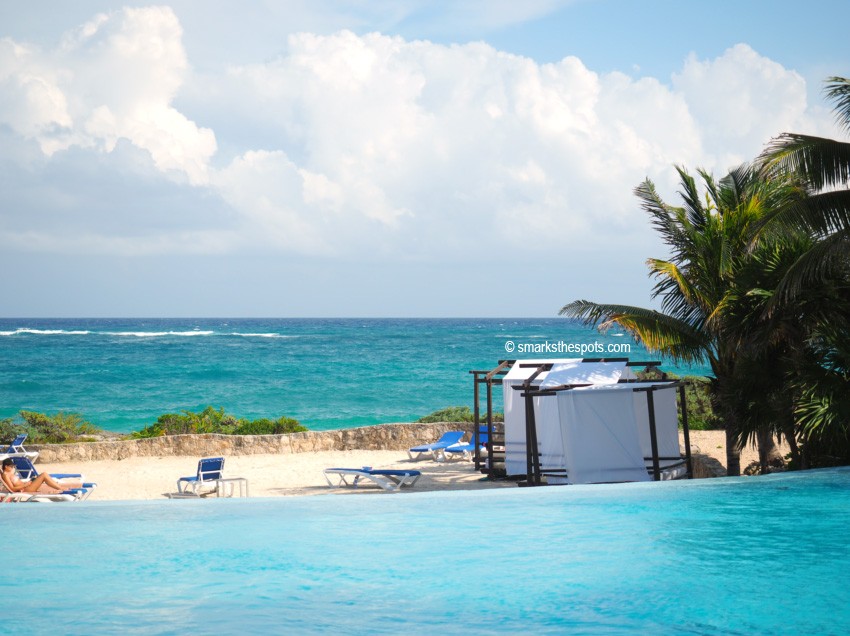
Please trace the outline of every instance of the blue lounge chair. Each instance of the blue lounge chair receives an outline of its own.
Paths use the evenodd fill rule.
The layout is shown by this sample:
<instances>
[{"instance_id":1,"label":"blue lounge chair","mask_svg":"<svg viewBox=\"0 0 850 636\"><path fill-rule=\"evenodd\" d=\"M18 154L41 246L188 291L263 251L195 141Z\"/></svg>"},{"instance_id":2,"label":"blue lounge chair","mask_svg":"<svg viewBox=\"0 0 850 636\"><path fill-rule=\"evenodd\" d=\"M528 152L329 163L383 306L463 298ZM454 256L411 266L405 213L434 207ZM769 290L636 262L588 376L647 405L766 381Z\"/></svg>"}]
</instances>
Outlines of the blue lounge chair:
<instances>
[{"instance_id":1,"label":"blue lounge chair","mask_svg":"<svg viewBox=\"0 0 850 636\"><path fill-rule=\"evenodd\" d=\"M363 479L369 480L387 491L394 492L405 486L412 487L421 475L421 471L404 469L374 469L367 467L357 468L328 468L323 471L329 486L334 487L350 486L356 488ZM336 475L336 483L332 480L331 475ZM353 479L349 483L349 477Z\"/></svg>"},{"instance_id":2,"label":"blue lounge chair","mask_svg":"<svg viewBox=\"0 0 850 636\"><path fill-rule=\"evenodd\" d=\"M29 457L18 455L11 457L21 478L27 480L35 479L39 474ZM66 479L74 479L83 480L83 475L78 473L49 473L52 478L57 480Z\"/></svg>"},{"instance_id":3,"label":"blue lounge chair","mask_svg":"<svg viewBox=\"0 0 850 636\"><path fill-rule=\"evenodd\" d=\"M23 442L27 439L27 434L25 433L17 436L11 443L7 449L3 450L0 454L8 456L21 455L28 457L34 461L38 455L38 451L26 451L23 446Z\"/></svg>"},{"instance_id":4,"label":"blue lounge chair","mask_svg":"<svg viewBox=\"0 0 850 636\"><path fill-rule=\"evenodd\" d=\"M224 457L210 457L199 460L196 475L178 478L177 485L178 494L183 494L190 490L193 494L198 495L199 489L205 486L218 487L218 481L223 478Z\"/></svg>"},{"instance_id":5,"label":"blue lounge chair","mask_svg":"<svg viewBox=\"0 0 850 636\"><path fill-rule=\"evenodd\" d=\"M14 463L19 476L23 480L34 480L39 474L32 462L28 457L20 455L14 455L10 457ZM86 499L97 486L97 483L87 483L83 482L81 488L76 488L64 490L59 494L72 496L74 500L79 500ZM71 479L76 479L82 481L84 477L80 474L48 473L54 480ZM11 493L14 495L38 495L38 497L27 499L28 500L37 501L46 500L44 493Z\"/></svg>"},{"instance_id":6,"label":"blue lounge chair","mask_svg":"<svg viewBox=\"0 0 850 636\"><path fill-rule=\"evenodd\" d=\"M438 458L436 453L452 446L460 444L461 440L465 433L462 431L450 431L444 433L437 442L430 444L416 446L408 449L408 455L411 460L418 459L425 454L429 454L433 458ZM416 453L416 458L412 455Z\"/></svg>"},{"instance_id":7,"label":"blue lounge chair","mask_svg":"<svg viewBox=\"0 0 850 636\"><path fill-rule=\"evenodd\" d=\"M450 457L461 457L464 459L472 459L476 450L473 436L469 443L456 445L443 449L439 451L443 459ZM485 448L488 441L488 434L486 426L479 429L478 439L480 448Z\"/></svg>"}]
</instances>

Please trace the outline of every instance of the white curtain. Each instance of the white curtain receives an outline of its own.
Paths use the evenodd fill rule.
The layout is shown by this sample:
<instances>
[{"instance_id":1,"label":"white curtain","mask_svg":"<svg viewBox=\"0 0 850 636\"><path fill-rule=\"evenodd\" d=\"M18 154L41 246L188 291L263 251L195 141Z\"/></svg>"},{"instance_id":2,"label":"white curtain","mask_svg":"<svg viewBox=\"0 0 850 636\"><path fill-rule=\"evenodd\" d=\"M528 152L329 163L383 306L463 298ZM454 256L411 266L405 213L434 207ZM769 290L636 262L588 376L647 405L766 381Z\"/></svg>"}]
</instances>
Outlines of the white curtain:
<instances>
[{"instance_id":1,"label":"white curtain","mask_svg":"<svg viewBox=\"0 0 850 636\"><path fill-rule=\"evenodd\" d=\"M635 415L632 391L625 385L618 385L617 390L613 387L601 390L591 387L560 392L557 396L568 478L568 483L599 483L649 480L642 454Z\"/></svg>"}]
</instances>

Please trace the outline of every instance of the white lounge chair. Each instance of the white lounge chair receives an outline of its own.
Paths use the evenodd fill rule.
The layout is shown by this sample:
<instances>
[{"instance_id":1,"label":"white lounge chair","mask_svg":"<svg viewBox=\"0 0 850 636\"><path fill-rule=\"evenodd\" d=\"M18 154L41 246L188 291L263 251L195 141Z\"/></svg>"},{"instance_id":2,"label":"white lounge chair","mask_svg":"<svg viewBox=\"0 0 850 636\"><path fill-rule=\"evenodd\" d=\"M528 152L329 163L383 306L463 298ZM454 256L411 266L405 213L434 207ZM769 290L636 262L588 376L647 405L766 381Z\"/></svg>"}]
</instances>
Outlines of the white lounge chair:
<instances>
[{"instance_id":1,"label":"white lounge chair","mask_svg":"<svg viewBox=\"0 0 850 636\"><path fill-rule=\"evenodd\" d=\"M60 493L53 494L49 493L10 492L5 490L0 493L0 502L5 503L40 502L69 502L78 501L81 499L76 494Z\"/></svg>"},{"instance_id":2,"label":"white lounge chair","mask_svg":"<svg viewBox=\"0 0 850 636\"><path fill-rule=\"evenodd\" d=\"M348 486L357 488L362 479L368 480L388 491L394 492L403 487L412 487L421 475L421 471L406 469L374 469L367 467L360 468L328 468L323 471L330 488ZM336 479L331 478L335 475Z\"/></svg>"}]
</instances>

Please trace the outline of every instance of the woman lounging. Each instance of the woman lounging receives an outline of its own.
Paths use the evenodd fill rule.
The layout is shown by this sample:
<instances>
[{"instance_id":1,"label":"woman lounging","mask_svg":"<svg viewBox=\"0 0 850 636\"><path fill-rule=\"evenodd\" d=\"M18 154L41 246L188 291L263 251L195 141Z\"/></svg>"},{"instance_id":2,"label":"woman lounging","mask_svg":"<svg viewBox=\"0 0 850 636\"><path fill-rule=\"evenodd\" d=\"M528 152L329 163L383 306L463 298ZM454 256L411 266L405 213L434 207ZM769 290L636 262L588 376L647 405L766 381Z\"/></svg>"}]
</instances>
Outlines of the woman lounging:
<instances>
[{"instance_id":1,"label":"woman lounging","mask_svg":"<svg viewBox=\"0 0 850 636\"><path fill-rule=\"evenodd\" d=\"M78 488L82 485L78 482L61 484L54 479L47 473L41 473L35 479L26 481L19 478L14 462L11 458L5 458L2 463L2 472L0 476L5 487L10 492L21 492L34 493L38 492L51 494L63 491L70 488Z\"/></svg>"}]
</instances>

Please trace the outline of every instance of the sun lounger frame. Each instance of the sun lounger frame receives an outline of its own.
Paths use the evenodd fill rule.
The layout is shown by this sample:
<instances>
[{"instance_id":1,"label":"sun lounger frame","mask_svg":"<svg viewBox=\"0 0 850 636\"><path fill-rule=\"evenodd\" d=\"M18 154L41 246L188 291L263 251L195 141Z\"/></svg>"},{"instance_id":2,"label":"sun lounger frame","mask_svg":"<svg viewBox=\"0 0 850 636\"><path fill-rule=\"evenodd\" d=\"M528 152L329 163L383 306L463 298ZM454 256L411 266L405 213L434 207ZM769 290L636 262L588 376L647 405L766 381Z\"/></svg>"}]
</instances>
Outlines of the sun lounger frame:
<instances>
[{"instance_id":1,"label":"sun lounger frame","mask_svg":"<svg viewBox=\"0 0 850 636\"><path fill-rule=\"evenodd\" d=\"M407 453L411 461L419 460L423 455L430 455L434 460L441 461L445 459L441 454L443 450L450 447L463 445L462 439L465 434L465 431L445 431L438 441L428 444L424 444L415 446L408 449ZM447 441L446 436L453 436L457 438L456 441ZM416 452L416 457L412 454Z\"/></svg>"},{"instance_id":2,"label":"sun lounger frame","mask_svg":"<svg viewBox=\"0 0 850 636\"><path fill-rule=\"evenodd\" d=\"M329 486L333 488L340 487L348 487L357 488L362 480L368 480L390 492L397 492L403 487L413 487L421 475L421 471L400 469L342 468L326 468L323 473ZM335 475L336 479L331 478Z\"/></svg>"},{"instance_id":3,"label":"sun lounger frame","mask_svg":"<svg viewBox=\"0 0 850 636\"><path fill-rule=\"evenodd\" d=\"M7 457L20 456L25 456L34 462L40 453L37 451L28 451L22 446L27 437L25 433L17 436L4 451L0 452L0 456L4 459Z\"/></svg>"},{"instance_id":4,"label":"sun lounger frame","mask_svg":"<svg viewBox=\"0 0 850 636\"><path fill-rule=\"evenodd\" d=\"M36 503L43 502L70 502L82 500L80 498L67 492L53 494L48 493L11 492L5 491L0 493L0 502L5 503L23 503L32 502Z\"/></svg>"},{"instance_id":5,"label":"sun lounger frame","mask_svg":"<svg viewBox=\"0 0 850 636\"><path fill-rule=\"evenodd\" d=\"M185 495L189 489L193 494L198 495L199 488L206 486L210 486L218 492L219 486L219 480L223 479L224 465L225 461L225 457L206 457L199 460L196 474L192 476L188 476L182 477L177 480L177 491L178 495Z\"/></svg>"}]
</instances>

